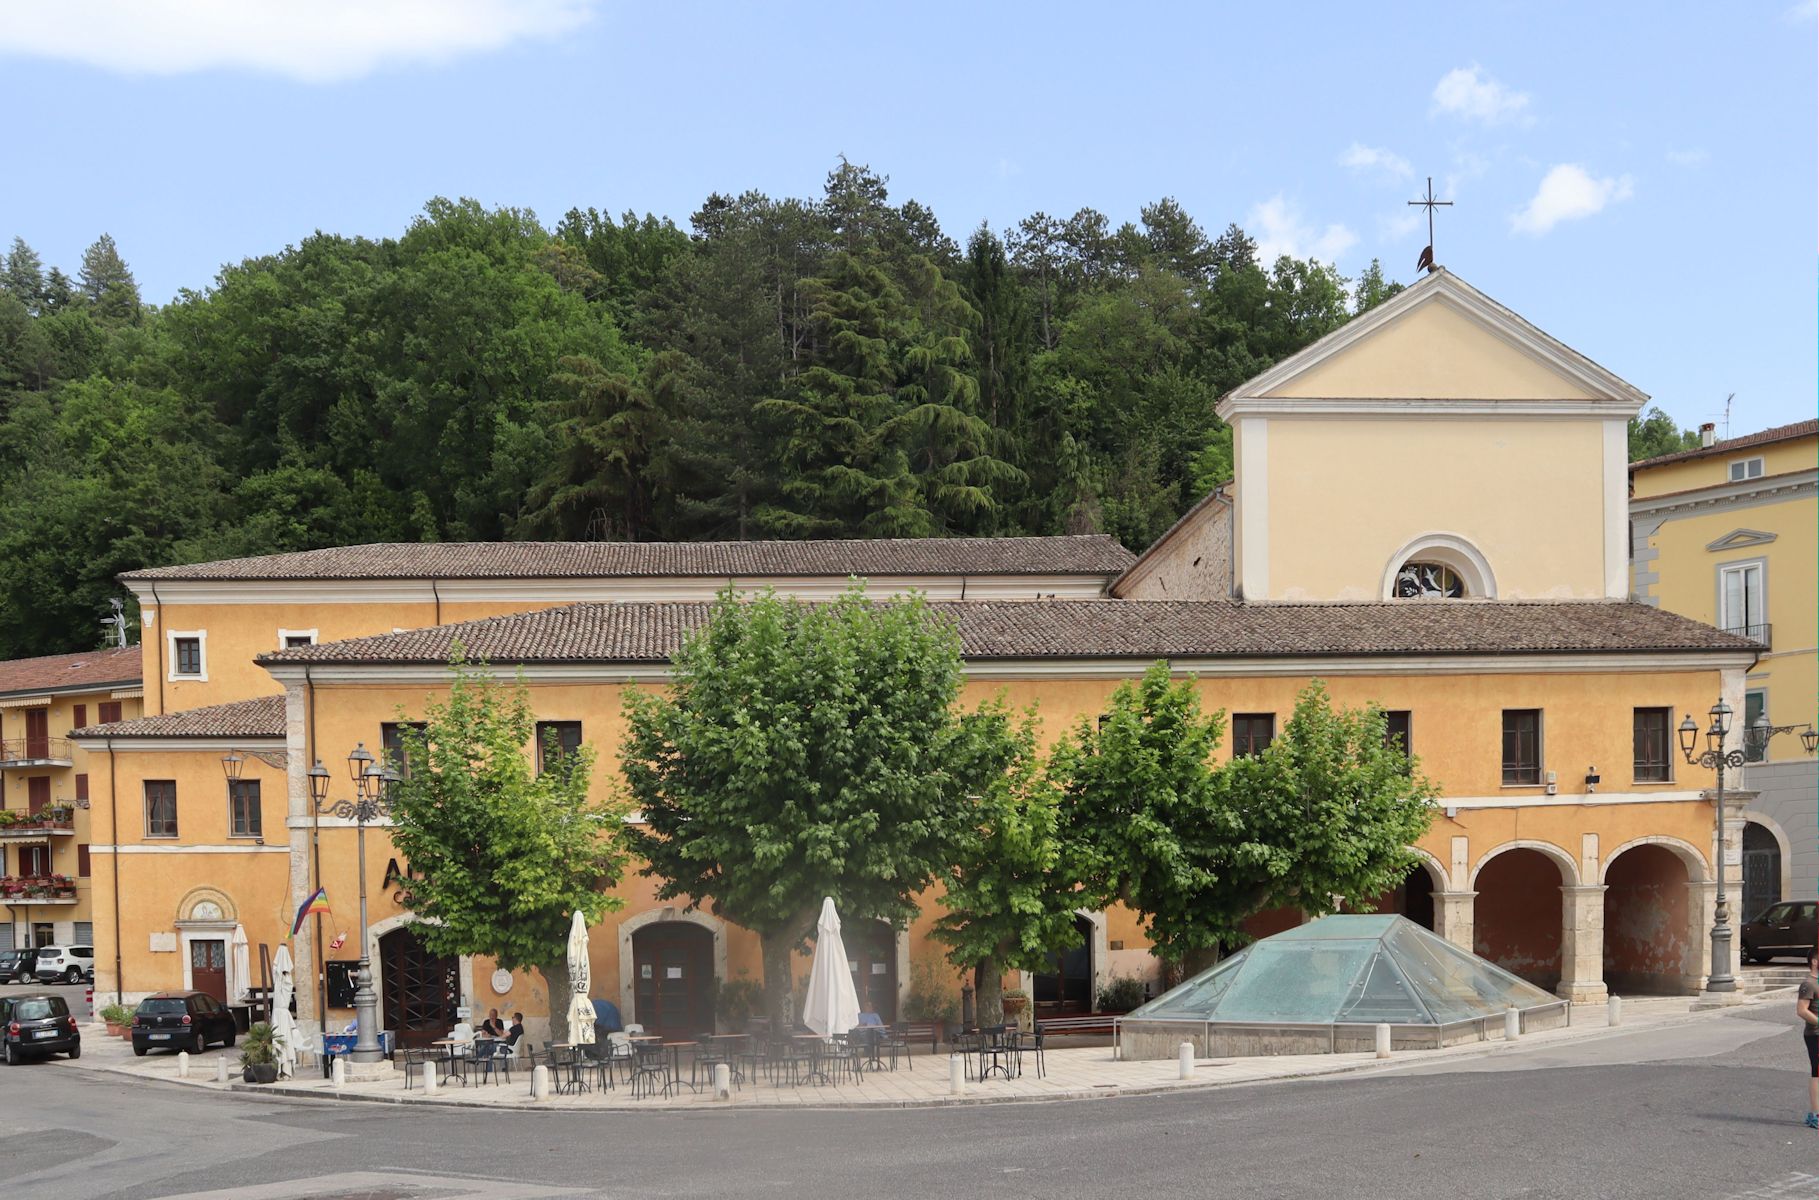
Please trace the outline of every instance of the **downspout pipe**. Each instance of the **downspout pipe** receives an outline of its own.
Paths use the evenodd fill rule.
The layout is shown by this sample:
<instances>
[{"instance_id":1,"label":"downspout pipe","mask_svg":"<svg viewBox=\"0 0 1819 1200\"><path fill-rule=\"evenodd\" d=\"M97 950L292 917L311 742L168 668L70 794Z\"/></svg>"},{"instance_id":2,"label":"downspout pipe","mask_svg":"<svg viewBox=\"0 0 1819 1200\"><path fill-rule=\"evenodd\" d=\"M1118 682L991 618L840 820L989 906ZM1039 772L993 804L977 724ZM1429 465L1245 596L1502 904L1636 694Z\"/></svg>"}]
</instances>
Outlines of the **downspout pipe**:
<instances>
[{"instance_id":1,"label":"downspout pipe","mask_svg":"<svg viewBox=\"0 0 1819 1200\"><path fill-rule=\"evenodd\" d=\"M155 672L159 704L158 709L160 716L166 711L164 692L165 669L162 659L163 638L161 631L155 631L154 636L155 660ZM156 620L160 622L164 619L161 600L158 595L155 582L147 581L154 599L154 606L156 610ZM144 638L143 623L143 613L141 623L141 637L143 643Z\"/></svg>"}]
</instances>

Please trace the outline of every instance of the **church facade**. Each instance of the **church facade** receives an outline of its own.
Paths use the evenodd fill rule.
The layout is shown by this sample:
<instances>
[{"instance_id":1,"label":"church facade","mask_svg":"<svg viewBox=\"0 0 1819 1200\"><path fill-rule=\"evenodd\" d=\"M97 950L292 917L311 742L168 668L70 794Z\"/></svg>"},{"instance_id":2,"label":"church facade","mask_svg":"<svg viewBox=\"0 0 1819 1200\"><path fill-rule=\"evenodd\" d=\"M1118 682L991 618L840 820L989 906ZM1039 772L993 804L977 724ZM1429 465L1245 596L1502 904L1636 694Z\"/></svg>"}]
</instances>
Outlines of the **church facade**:
<instances>
[{"instance_id":1,"label":"church facade","mask_svg":"<svg viewBox=\"0 0 1819 1200\"><path fill-rule=\"evenodd\" d=\"M281 943L302 900L325 885L335 912L306 923L294 944L299 963L320 963L322 984L299 995L305 1023L347 1020L346 965L358 957L354 829L311 810L304 771L396 743L396 728L443 690L453 643L526 680L538 719L597 747L597 787L611 786L625 688L662 688L669 653L724 585L824 597L858 575L876 596L923 590L961 631L968 705L993 694L1037 709L1046 738L1103 710L1113 689L1162 658L1233 721L1222 756L1268 740L1310 680L1324 680L1338 704L1380 704L1442 795L1414 871L1383 903L1577 1001L1599 1001L1608 990L1685 992L1703 985L1719 829L1708 775L1679 758L1673 726L1725 696L1739 712L1758 644L1629 597L1626 423L1647 397L1442 270L1225 397L1219 413L1234 429L1236 476L1139 557L1102 538L654 546L350 547L129 573L144 616L146 718L82 731L97 767L95 910L122 914L97 926L98 992L130 996L195 982L193 967L238 926L254 946ZM714 1024L714 995L761 973L755 934L655 898L652 883L634 875L593 937L593 977L632 1021L691 1034ZM501 971L484 959L434 960L416 943L405 904L408 874L379 826L367 835L372 941L387 1025L420 1036L446 1028L459 1004L546 1013L541 978ZM1024 982L1050 1011L1089 1008L1115 976L1159 974L1134 913L1080 912L1081 947ZM929 933L940 895L905 929L847 924L861 996L886 1016L902 1012L916 977L957 980ZM232 751L245 769L230 787L221 762ZM1273 912L1258 933L1299 918Z\"/></svg>"}]
</instances>

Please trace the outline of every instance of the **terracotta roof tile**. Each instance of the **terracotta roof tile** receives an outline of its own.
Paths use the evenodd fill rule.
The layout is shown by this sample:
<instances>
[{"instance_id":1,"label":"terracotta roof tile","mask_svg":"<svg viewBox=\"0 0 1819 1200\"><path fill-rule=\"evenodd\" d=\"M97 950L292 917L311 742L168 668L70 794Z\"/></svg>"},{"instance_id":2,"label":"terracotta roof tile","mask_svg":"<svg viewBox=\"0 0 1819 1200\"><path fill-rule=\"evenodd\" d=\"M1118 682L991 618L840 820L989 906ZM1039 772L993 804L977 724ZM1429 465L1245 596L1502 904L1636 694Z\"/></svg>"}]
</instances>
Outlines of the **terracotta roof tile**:
<instances>
[{"instance_id":1,"label":"terracotta roof tile","mask_svg":"<svg viewBox=\"0 0 1819 1200\"><path fill-rule=\"evenodd\" d=\"M72 733L72 739L80 741L110 737L154 737L183 738L206 737L282 737L285 733L285 699L282 694L87 727Z\"/></svg>"},{"instance_id":2,"label":"terracotta roof tile","mask_svg":"<svg viewBox=\"0 0 1819 1200\"><path fill-rule=\"evenodd\" d=\"M0 662L0 695L20 693L62 691L138 685L141 681L142 659L140 646L127 646L76 653Z\"/></svg>"},{"instance_id":3,"label":"terracotta roof tile","mask_svg":"<svg viewBox=\"0 0 1819 1200\"><path fill-rule=\"evenodd\" d=\"M1819 419L1811 419L1716 442L1711 447L1697 447L1630 463L1629 468L1632 473L1638 469L1727 454L1754 447L1819 435Z\"/></svg>"},{"instance_id":4,"label":"terracotta roof tile","mask_svg":"<svg viewBox=\"0 0 1819 1200\"><path fill-rule=\"evenodd\" d=\"M1470 601L1333 604L1245 604L1179 601L1064 600L1039 602L995 601L934 603L931 610L957 625L968 659L1245 657L1462 654L1619 653L1758 649L1757 644L1650 606L1625 602L1524 602ZM687 632L704 624L712 607L704 603L589 603L261 654L260 663L425 664L446 662L457 641L475 658L497 663L655 663L667 660Z\"/></svg>"},{"instance_id":5,"label":"terracotta roof tile","mask_svg":"<svg viewBox=\"0 0 1819 1200\"><path fill-rule=\"evenodd\" d=\"M1108 535L1050 537L656 543L600 542L388 543L340 547L133 571L120 576L124 580L307 580L671 577L757 577L783 575L846 576L853 575L1120 574L1135 557Z\"/></svg>"}]
</instances>

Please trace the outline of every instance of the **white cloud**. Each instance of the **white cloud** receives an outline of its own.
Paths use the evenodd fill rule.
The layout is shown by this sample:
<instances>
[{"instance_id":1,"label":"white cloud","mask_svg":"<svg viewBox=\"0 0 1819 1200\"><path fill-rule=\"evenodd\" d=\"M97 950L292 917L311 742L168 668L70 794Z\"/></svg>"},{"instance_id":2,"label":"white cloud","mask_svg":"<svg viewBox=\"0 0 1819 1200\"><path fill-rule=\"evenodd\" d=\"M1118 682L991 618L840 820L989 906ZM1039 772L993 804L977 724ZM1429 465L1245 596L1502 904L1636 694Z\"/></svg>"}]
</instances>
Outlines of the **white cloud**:
<instances>
[{"instance_id":1,"label":"white cloud","mask_svg":"<svg viewBox=\"0 0 1819 1200\"><path fill-rule=\"evenodd\" d=\"M1379 174L1392 181L1412 177L1413 171L1409 161L1387 149L1366 146L1355 141L1339 158L1340 164L1354 170Z\"/></svg>"},{"instance_id":2,"label":"white cloud","mask_svg":"<svg viewBox=\"0 0 1819 1200\"><path fill-rule=\"evenodd\" d=\"M1441 78L1432 93L1435 111L1492 125L1508 121L1532 121L1526 110L1530 101L1528 94L1512 90L1484 73L1480 65L1474 64L1468 68L1455 68Z\"/></svg>"},{"instance_id":3,"label":"white cloud","mask_svg":"<svg viewBox=\"0 0 1819 1200\"><path fill-rule=\"evenodd\" d=\"M1294 258L1312 258L1331 263L1358 241L1357 235L1343 224L1333 223L1321 230L1305 223L1298 209L1280 194L1252 208L1246 228L1257 240L1259 261L1267 265L1284 254Z\"/></svg>"},{"instance_id":4,"label":"white cloud","mask_svg":"<svg viewBox=\"0 0 1819 1200\"><path fill-rule=\"evenodd\" d=\"M1709 159L1709 152L1702 148L1692 148L1688 149L1672 149L1667 152L1666 159L1671 165L1690 168L1704 165Z\"/></svg>"},{"instance_id":5,"label":"white cloud","mask_svg":"<svg viewBox=\"0 0 1819 1200\"><path fill-rule=\"evenodd\" d=\"M1385 219L1381 222L1382 238L1388 241L1402 241L1424 228L1425 216L1420 210L1411 209Z\"/></svg>"},{"instance_id":6,"label":"white cloud","mask_svg":"<svg viewBox=\"0 0 1819 1200\"><path fill-rule=\"evenodd\" d=\"M1516 232L1539 236L1547 233L1562 221L1581 219L1594 215L1613 203L1629 199L1633 190L1631 178L1627 175L1613 178L1595 178L1578 164L1560 164L1551 168L1544 177L1535 195L1524 209L1513 216L1512 227Z\"/></svg>"},{"instance_id":7,"label":"white cloud","mask_svg":"<svg viewBox=\"0 0 1819 1200\"><path fill-rule=\"evenodd\" d=\"M0 27L0 52L63 60L124 73L166 75L217 69L256 71L317 83L354 78L393 63L434 62L497 49L520 39L546 37L571 30L589 20L597 0L89 0L83 1L11 5Z\"/></svg>"},{"instance_id":8,"label":"white cloud","mask_svg":"<svg viewBox=\"0 0 1819 1200\"><path fill-rule=\"evenodd\" d=\"M1801 0L1784 10L1784 17L1787 21L1797 23L1811 21L1819 17L1819 0Z\"/></svg>"}]
</instances>

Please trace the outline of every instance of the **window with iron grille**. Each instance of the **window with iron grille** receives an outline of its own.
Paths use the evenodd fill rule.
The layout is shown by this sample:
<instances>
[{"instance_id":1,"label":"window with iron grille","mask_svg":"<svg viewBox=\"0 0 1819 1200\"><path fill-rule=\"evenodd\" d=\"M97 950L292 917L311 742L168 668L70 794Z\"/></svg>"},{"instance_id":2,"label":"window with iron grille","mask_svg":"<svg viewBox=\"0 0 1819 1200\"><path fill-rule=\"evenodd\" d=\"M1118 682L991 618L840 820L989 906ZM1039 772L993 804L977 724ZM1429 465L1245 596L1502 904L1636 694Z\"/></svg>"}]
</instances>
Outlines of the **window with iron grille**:
<instances>
[{"instance_id":1,"label":"window with iron grille","mask_svg":"<svg viewBox=\"0 0 1819 1200\"><path fill-rule=\"evenodd\" d=\"M1247 757L1260 754L1273 742L1274 730L1274 713L1239 713L1232 717L1233 757Z\"/></svg>"},{"instance_id":2,"label":"window with iron grille","mask_svg":"<svg viewBox=\"0 0 1819 1200\"><path fill-rule=\"evenodd\" d=\"M171 780L146 780L144 784L145 806L145 835L149 838L161 837L174 838L178 836L176 784Z\"/></svg>"},{"instance_id":3,"label":"window with iron grille","mask_svg":"<svg viewBox=\"0 0 1819 1200\"><path fill-rule=\"evenodd\" d=\"M262 814L260 781L255 779L230 780L228 787L230 808L230 837L262 837Z\"/></svg>"},{"instance_id":4,"label":"window with iron grille","mask_svg":"<svg viewBox=\"0 0 1819 1200\"><path fill-rule=\"evenodd\" d=\"M1507 786L1535 786L1542 782L1541 752L1541 710L1525 709L1521 710L1504 710L1502 716L1502 783Z\"/></svg>"},{"instance_id":5,"label":"window with iron grille","mask_svg":"<svg viewBox=\"0 0 1819 1200\"><path fill-rule=\"evenodd\" d=\"M1669 782L1673 779L1670 751L1673 737L1670 708L1635 708L1633 716L1633 777L1635 782Z\"/></svg>"}]
</instances>

